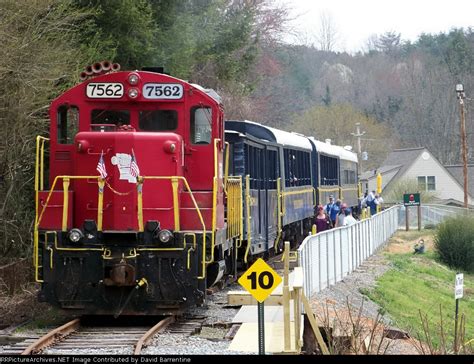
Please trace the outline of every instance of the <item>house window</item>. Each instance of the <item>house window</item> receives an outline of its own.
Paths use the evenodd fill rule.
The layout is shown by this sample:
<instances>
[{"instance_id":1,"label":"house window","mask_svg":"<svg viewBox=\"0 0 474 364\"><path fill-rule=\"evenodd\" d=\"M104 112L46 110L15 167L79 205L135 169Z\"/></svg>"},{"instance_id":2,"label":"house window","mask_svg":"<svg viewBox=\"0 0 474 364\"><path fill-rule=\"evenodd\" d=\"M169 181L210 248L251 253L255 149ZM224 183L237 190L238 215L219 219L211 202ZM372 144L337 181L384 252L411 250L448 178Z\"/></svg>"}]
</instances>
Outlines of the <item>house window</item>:
<instances>
[{"instance_id":1,"label":"house window","mask_svg":"<svg viewBox=\"0 0 474 364\"><path fill-rule=\"evenodd\" d=\"M427 176L427 190L430 191L435 191L436 189L435 176Z\"/></svg>"},{"instance_id":2,"label":"house window","mask_svg":"<svg viewBox=\"0 0 474 364\"><path fill-rule=\"evenodd\" d=\"M422 191L435 191L436 189L436 183L435 176L418 176L418 186L421 192Z\"/></svg>"}]
</instances>

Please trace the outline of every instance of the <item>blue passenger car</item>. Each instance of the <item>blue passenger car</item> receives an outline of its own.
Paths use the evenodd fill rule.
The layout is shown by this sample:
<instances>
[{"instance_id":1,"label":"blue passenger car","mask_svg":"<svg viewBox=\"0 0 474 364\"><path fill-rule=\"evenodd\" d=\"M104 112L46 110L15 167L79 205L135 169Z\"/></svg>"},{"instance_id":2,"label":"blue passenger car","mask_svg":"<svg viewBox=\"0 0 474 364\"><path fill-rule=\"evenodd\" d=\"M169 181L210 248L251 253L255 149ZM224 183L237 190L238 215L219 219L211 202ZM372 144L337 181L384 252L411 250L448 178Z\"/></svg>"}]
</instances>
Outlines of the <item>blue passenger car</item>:
<instances>
[{"instance_id":1,"label":"blue passenger car","mask_svg":"<svg viewBox=\"0 0 474 364\"><path fill-rule=\"evenodd\" d=\"M273 247L276 252L281 250L283 241L288 240L295 244L301 241L307 235L311 228L311 219L314 215L314 189L312 183L311 160L312 145L306 137L272 128L250 121L225 121L226 140L229 144L229 153L230 157L229 174L236 176L242 176L244 183L244 238L250 247L249 253L253 255L270 252Z\"/></svg>"}]
</instances>

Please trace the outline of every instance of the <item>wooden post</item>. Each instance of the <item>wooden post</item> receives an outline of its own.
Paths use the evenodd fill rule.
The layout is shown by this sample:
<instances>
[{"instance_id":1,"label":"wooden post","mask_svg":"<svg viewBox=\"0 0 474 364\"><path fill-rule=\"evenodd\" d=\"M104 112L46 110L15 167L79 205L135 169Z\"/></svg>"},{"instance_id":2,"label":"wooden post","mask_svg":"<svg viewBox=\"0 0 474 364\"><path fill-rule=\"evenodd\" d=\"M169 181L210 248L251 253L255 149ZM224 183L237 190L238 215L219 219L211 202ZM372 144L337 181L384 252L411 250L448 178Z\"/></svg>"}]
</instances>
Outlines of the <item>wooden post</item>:
<instances>
[{"instance_id":1,"label":"wooden post","mask_svg":"<svg viewBox=\"0 0 474 364\"><path fill-rule=\"evenodd\" d=\"M418 207L418 231L422 230L421 229L421 204L419 204Z\"/></svg>"},{"instance_id":2,"label":"wooden post","mask_svg":"<svg viewBox=\"0 0 474 364\"><path fill-rule=\"evenodd\" d=\"M283 289L283 305L284 327L284 351L287 352L291 351L291 345L290 322L290 303L289 280L289 262L290 242L286 241L284 243L284 266Z\"/></svg>"},{"instance_id":3,"label":"wooden post","mask_svg":"<svg viewBox=\"0 0 474 364\"><path fill-rule=\"evenodd\" d=\"M406 226L406 231L409 231L409 207L407 206L405 206L405 210Z\"/></svg>"}]
</instances>

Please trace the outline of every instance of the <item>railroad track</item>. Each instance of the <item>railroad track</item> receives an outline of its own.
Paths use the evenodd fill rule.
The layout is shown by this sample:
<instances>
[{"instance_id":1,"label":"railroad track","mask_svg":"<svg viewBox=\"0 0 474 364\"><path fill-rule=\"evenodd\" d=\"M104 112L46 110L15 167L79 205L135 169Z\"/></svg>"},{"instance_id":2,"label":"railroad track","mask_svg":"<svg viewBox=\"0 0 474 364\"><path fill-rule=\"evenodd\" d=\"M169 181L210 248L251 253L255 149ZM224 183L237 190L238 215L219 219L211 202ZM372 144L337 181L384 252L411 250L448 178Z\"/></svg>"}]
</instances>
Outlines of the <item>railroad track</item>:
<instances>
[{"instance_id":1,"label":"railroad track","mask_svg":"<svg viewBox=\"0 0 474 364\"><path fill-rule=\"evenodd\" d=\"M131 354L140 355L142 348L146 347L156 334L166 329L178 328L186 324L186 321L181 321L175 322L175 317L171 316L161 320L154 326L105 326L86 325L81 323L81 319L75 319L63 325L48 332L44 335L36 339L32 337L12 345L7 349L2 352L2 355L29 355L40 354L53 355L86 354L93 352L99 354ZM193 326L188 324L189 327Z\"/></svg>"}]
</instances>

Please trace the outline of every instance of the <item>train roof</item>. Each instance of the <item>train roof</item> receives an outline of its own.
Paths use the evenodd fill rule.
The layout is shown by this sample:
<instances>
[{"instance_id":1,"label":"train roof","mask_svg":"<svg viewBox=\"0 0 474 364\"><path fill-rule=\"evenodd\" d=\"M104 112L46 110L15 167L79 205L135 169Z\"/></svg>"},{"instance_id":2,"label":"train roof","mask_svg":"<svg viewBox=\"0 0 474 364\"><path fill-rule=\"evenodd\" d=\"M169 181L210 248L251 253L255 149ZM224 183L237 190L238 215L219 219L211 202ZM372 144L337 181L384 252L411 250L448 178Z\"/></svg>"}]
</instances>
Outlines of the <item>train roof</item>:
<instances>
[{"instance_id":1,"label":"train roof","mask_svg":"<svg viewBox=\"0 0 474 364\"><path fill-rule=\"evenodd\" d=\"M307 137L294 133L292 133L281 130L263 125L262 124L247 120L242 121L232 120L227 120L225 124L225 128L253 136L260 139L266 140L270 142L275 142L284 146L289 146L304 149L311 151L312 147L310 142Z\"/></svg>"},{"instance_id":2,"label":"train roof","mask_svg":"<svg viewBox=\"0 0 474 364\"><path fill-rule=\"evenodd\" d=\"M316 140L314 137L308 137L314 144L318 153L320 153L331 156L338 157L341 159L346 160L357 163L358 159L357 154L347 150L340 146L334 145Z\"/></svg>"},{"instance_id":3,"label":"train roof","mask_svg":"<svg viewBox=\"0 0 474 364\"><path fill-rule=\"evenodd\" d=\"M205 88L199 85L190 83L184 80L162 73L149 71L133 70L110 72L96 75L75 85L57 97L52 103L52 107L63 102L69 103L72 98L80 103L116 103L131 102L127 95L127 89L133 87L142 87L147 83L161 83L182 84L184 91L180 99L174 99L170 101L184 102L184 96L191 91L202 96L212 104L222 105L222 100L215 90ZM122 96L114 98L90 98L86 97L86 91L88 83L102 83L100 82L111 83L119 83L123 85L125 89ZM139 86L133 86L128 83L127 79L131 73L138 74L140 78L140 82ZM143 97L143 93L139 93L139 95L133 102L144 102L152 103L157 101L153 99Z\"/></svg>"}]
</instances>

